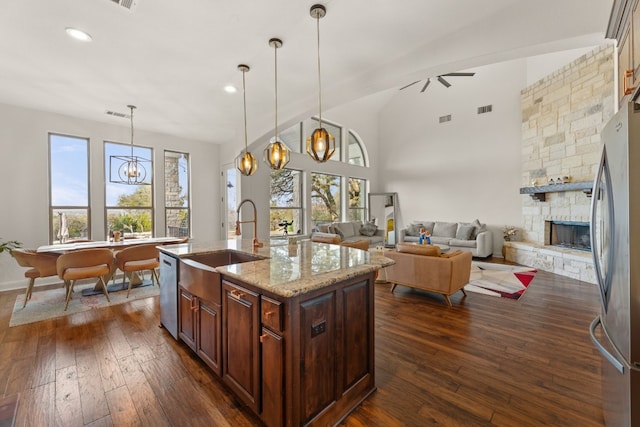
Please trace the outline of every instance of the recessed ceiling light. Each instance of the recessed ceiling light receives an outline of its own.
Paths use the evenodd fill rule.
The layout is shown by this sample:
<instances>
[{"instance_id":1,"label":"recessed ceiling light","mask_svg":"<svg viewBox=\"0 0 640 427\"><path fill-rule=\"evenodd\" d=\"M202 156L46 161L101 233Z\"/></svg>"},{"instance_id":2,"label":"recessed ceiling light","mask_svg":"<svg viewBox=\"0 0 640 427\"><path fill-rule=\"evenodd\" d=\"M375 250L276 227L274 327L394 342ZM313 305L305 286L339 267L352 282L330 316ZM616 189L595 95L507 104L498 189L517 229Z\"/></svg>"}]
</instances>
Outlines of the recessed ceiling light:
<instances>
[{"instance_id":1,"label":"recessed ceiling light","mask_svg":"<svg viewBox=\"0 0 640 427\"><path fill-rule=\"evenodd\" d=\"M69 27L68 26L65 30L68 35L73 38L81 41L88 42L92 41L92 37L87 33L81 30L75 28Z\"/></svg>"},{"instance_id":2,"label":"recessed ceiling light","mask_svg":"<svg viewBox=\"0 0 640 427\"><path fill-rule=\"evenodd\" d=\"M237 92L237 88L235 86L231 85L226 85L224 88L225 92L230 93L235 93Z\"/></svg>"}]
</instances>

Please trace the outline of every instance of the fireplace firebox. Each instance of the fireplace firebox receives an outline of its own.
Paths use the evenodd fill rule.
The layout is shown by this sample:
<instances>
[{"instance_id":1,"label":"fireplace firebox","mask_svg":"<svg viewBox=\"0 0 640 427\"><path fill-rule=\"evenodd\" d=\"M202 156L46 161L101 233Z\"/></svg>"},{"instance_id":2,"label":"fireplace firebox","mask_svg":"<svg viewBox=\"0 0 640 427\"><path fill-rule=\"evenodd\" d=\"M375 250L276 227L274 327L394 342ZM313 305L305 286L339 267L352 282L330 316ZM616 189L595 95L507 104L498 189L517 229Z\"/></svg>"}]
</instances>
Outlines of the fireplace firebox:
<instances>
[{"instance_id":1,"label":"fireplace firebox","mask_svg":"<svg viewBox=\"0 0 640 427\"><path fill-rule=\"evenodd\" d=\"M590 226L588 222L560 221L549 221L549 245L578 250L587 251L591 251Z\"/></svg>"}]
</instances>

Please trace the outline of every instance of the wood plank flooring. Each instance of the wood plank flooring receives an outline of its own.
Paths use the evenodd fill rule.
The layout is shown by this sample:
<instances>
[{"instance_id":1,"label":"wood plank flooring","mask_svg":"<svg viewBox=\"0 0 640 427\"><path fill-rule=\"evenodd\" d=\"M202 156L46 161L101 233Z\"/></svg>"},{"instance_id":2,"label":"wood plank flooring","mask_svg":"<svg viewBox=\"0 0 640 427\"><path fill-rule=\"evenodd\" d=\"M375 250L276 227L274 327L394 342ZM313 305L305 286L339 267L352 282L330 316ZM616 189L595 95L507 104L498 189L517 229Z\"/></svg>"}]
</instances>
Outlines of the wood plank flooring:
<instances>
[{"instance_id":1,"label":"wood plank flooring","mask_svg":"<svg viewBox=\"0 0 640 427\"><path fill-rule=\"evenodd\" d=\"M540 271L519 302L475 294L451 296L453 307L448 308L440 296L399 286L392 295L387 284L376 284L376 392L342 423L346 426L541 426L604 426L600 402L600 357L588 338L588 326L599 310L596 286ZM0 292L0 399L19 395L15 426L259 426L259 421L239 403L190 351L159 327L159 297L136 301L48 321L8 328L9 320L17 292Z\"/></svg>"}]
</instances>

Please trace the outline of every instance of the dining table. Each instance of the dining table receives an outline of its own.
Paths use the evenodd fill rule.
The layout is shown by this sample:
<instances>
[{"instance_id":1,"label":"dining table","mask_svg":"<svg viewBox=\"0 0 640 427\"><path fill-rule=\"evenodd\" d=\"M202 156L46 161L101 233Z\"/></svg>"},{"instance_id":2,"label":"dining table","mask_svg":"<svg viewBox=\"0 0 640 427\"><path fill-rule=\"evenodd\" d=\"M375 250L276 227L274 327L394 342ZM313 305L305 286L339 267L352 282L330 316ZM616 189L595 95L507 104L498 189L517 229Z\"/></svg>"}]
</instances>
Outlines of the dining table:
<instances>
[{"instance_id":1,"label":"dining table","mask_svg":"<svg viewBox=\"0 0 640 427\"><path fill-rule=\"evenodd\" d=\"M184 238L168 237L153 237L151 238L122 238L118 241L107 240L103 241L94 241L72 242L59 244L39 246L35 251L39 253L48 253L61 255L65 253L85 249L104 248L108 248L115 252L133 246L147 244L165 245L176 244L184 242ZM103 293L98 281L93 288L87 288L82 290L82 296L94 295ZM107 285L107 291L110 292L118 291L127 289L127 284L118 284ZM142 280L138 277L133 279L132 287L136 287L143 286ZM105 283L109 283L112 277L104 277Z\"/></svg>"}]
</instances>

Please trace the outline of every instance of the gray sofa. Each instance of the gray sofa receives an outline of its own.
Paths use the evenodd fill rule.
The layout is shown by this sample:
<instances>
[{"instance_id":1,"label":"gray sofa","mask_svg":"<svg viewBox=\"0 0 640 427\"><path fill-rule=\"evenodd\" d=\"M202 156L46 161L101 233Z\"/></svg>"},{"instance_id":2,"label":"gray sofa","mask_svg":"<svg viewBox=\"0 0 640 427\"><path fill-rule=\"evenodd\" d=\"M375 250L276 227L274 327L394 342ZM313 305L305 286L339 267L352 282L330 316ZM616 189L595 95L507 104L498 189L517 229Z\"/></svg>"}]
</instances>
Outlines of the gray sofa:
<instances>
[{"instance_id":1,"label":"gray sofa","mask_svg":"<svg viewBox=\"0 0 640 427\"><path fill-rule=\"evenodd\" d=\"M419 242L419 231L422 226L431 233L431 244L443 244L449 246L452 251L458 249L471 252L474 257L487 257L492 255L493 251L493 234L487 229L486 224L481 224L477 219L471 223L432 221L414 221L405 228L401 229L399 235L399 242Z\"/></svg>"},{"instance_id":2,"label":"gray sofa","mask_svg":"<svg viewBox=\"0 0 640 427\"><path fill-rule=\"evenodd\" d=\"M330 224L320 224L316 226L316 231L322 233L328 233L338 235L341 239L342 242L350 242L360 240L365 240L369 242L369 246L372 247L384 245L384 231L369 223L364 224L359 221L353 221L349 222L337 222Z\"/></svg>"}]
</instances>

